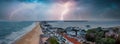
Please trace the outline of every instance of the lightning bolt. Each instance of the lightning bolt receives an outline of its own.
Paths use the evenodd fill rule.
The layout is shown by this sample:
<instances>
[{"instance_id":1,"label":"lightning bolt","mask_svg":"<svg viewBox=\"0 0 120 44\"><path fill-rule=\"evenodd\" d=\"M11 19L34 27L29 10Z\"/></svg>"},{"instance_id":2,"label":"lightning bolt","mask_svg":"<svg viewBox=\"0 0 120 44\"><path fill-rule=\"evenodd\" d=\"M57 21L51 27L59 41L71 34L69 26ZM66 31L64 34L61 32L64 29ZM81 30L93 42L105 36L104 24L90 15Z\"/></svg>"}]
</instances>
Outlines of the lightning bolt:
<instances>
[{"instance_id":1,"label":"lightning bolt","mask_svg":"<svg viewBox=\"0 0 120 44\"><path fill-rule=\"evenodd\" d=\"M60 20L64 20L64 15L68 14L66 13L69 12L69 3L64 3L66 4L62 6L65 8L61 14L60 19Z\"/></svg>"},{"instance_id":2,"label":"lightning bolt","mask_svg":"<svg viewBox=\"0 0 120 44\"><path fill-rule=\"evenodd\" d=\"M64 20L64 16L70 11L70 8L71 2L67 2L63 5L64 9L61 14L60 19L60 20Z\"/></svg>"},{"instance_id":3,"label":"lightning bolt","mask_svg":"<svg viewBox=\"0 0 120 44\"><path fill-rule=\"evenodd\" d=\"M57 19L62 20L64 20L65 14L66 16L68 12L71 11L71 6L74 6L75 3L72 1L67 1L69 2L61 3L63 4L59 3L57 4L61 7L58 9L57 9L60 16L61 17ZM34 9L39 5L39 6L43 4L36 3L38 2L36 1L33 2L35 3L23 3L22 2L21 7L18 8L13 11L12 12L9 17L10 20L11 18L12 20L13 16L18 15L16 14L20 12L21 11L22 11L26 9L31 9L29 10ZM56 10L55 12L57 13ZM54 9L56 9L55 7ZM56 5L55 4L55 6L56 6ZM59 9L60 9L60 10L59 11ZM53 11L54 11L54 10L53 9ZM54 14L54 13L53 12L53 14Z\"/></svg>"}]
</instances>

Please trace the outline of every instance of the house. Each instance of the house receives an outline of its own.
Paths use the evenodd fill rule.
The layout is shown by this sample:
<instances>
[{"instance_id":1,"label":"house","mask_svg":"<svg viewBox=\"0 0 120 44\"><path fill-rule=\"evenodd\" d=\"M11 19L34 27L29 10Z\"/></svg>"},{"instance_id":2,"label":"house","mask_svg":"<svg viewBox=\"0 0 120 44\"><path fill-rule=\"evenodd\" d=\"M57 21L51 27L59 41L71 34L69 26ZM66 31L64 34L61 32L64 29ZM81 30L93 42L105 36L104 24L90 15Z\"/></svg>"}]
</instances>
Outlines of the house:
<instances>
[{"instance_id":1,"label":"house","mask_svg":"<svg viewBox=\"0 0 120 44\"><path fill-rule=\"evenodd\" d=\"M64 30L66 30L66 34L70 35L71 36L75 36L76 34L76 32L72 30L76 28L74 27L68 27Z\"/></svg>"}]
</instances>

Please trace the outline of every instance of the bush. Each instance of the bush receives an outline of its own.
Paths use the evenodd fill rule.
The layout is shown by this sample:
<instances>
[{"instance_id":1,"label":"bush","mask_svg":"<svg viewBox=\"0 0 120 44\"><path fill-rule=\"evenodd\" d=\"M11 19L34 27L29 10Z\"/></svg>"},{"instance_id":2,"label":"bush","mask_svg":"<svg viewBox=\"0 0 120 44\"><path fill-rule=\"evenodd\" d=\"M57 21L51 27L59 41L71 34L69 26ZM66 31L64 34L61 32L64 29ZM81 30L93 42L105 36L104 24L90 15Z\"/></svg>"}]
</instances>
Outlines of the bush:
<instances>
[{"instance_id":1,"label":"bush","mask_svg":"<svg viewBox=\"0 0 120 44\"><path fill-rule=\"evenodd\" d=\"M52 44L59 44L56 38L54 37L50 37L48 40L49 43Z\"/></svg>"}]
</instances>

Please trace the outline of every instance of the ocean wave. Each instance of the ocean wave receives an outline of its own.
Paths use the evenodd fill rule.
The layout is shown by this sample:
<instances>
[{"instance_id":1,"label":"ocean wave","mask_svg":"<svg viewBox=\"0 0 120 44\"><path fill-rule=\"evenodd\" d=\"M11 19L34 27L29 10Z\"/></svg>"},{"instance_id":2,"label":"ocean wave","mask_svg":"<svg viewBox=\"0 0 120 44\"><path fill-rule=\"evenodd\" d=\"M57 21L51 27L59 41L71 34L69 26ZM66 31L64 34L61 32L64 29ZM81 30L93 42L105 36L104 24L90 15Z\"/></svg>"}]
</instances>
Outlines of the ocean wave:
<instances>
[{"instance_id":1,"label":"ocean wave","mask_svg":"<svg viewBox=\"0 0 120 44\"><path fill-rule=\"evenodd\" d=\"M33 24L20 30L21 31L13 32L9 35L7 36L6 37L3 41L4 44L11 44L16 41L18 40L24 35L31 31L36 25L36 23L33 23ZM2 44L2 43L1 42L1 44Z\"/></svg>"}]
</instances>

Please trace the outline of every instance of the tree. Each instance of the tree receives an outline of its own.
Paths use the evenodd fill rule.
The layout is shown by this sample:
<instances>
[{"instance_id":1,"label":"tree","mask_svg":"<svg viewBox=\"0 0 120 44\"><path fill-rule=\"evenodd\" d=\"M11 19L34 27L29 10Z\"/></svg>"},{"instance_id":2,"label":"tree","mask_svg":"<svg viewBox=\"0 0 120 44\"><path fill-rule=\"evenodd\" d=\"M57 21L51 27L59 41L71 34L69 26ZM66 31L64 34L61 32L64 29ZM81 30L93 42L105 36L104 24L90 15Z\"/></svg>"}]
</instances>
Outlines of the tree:
<instances>
[{"instance_id":1,"label":"tree","mask_svg":"<svg viewBox=\"0 0 120 44\"><path fill-rule=\"evenodd\" d=\"M86 31L86 36L85 37L87 41L95 42L96 36L95 38L96 29L90 29Z\"/></svg>"},{"instance_id":2,"label":"tree","mask_svg":"<svg viewBox=\"0 0 120 44\"><path fill-rule=\"evenodd\" d=\"M116 39L116 44L120 44L120 33L119 33L117 38Z\"/></svg>"},{"instance_id":3,"label":"tree","mask_svg":"<svg viewBox=\"0 0 120 44\"><path fill-rule=\"evenodd\" d=\"M96 44L115 44L115 39L109 38L102 38L98 40L97 40Z\"/></svg>"},{"instance_id":4,"label":"tree","mask_svg":"<svg viewBox=\"0 0 120 44\"><path fill-rule=\"evenodd\" d=\"M86 37L87 40L89 41L96 42L97 41L102 38L103 36L104 38L104 30L103 32L101 27L97 27L99 28L95 28L87 30ZM98 40L97 40L97 39L98 39Z\"/></svg>"},{"instance_id":5,"label":"tree","mask_svg":"<svg viewBox=\"0 0 120 44\"><path fill-rule=\"evenodd\" d=\"M98 32L103 31L102 28L103 27L97 27L96 30Z\"/></svg>"},{"instance_id":6,"label":"tree","mask_svg":"<svg viewBox=\"0 0 120 44\"><path fill-rule=\"evenodd\" d=\"M90 25L86 25L87 29L88 28L92 27Z\"/></svg>"},{"instance_id":7,"label":"tree","mask_svg":"<svg viewBox=\"0 0 120 44\"><path fill-rule=\"evenodd\" d=\"M105 35L104 31L100 31L102 32L97 32L95 33L96 37L102 37L100 38L105 37Z\"/></svg>"},{"instance_id":8,"label":"tree","mask_svg":"<svg viewBox=\"0 0 120 44\"><path fill-rule=\"evenodd\" d=\"M85 37L87 41L95 42L95 34L93 33L88 33L90 34L86 34Z\"/></svg>"}]
</instances>

